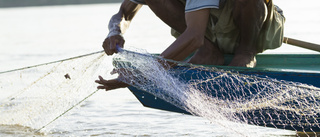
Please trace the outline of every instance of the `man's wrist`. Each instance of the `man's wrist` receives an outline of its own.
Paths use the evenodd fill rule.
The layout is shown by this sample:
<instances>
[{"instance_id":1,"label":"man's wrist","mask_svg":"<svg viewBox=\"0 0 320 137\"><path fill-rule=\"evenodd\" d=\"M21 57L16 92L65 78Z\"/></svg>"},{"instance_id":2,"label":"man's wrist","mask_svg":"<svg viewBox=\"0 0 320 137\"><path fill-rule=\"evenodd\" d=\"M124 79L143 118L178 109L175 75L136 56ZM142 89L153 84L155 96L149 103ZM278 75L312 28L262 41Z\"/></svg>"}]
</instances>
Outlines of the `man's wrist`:
<instances>
[{"instance_id":1,"label":"man's wrist","mask_svg":"<svg viewBox=\"0 0 320 137\"><path fill-rule=\"evenodd\" d=\"M122 38L122 35L120 31L115 30L111 30L110 32L109 30L109 33L107 37L108 38L112 36L120 35Z\"/></svg>"}]
</instances>

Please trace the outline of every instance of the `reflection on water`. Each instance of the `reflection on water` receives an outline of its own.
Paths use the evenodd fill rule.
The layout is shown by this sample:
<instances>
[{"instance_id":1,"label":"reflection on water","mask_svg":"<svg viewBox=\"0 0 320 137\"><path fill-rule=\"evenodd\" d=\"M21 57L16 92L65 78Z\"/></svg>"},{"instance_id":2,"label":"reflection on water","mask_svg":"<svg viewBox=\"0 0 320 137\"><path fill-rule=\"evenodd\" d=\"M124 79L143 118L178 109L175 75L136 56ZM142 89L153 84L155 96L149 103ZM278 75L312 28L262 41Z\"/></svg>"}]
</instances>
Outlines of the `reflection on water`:
<instances>
[{"instance_id":1,"label":"reflection on water","mask_svg":"<svg viewBox=\"0 0 320 137\"><path fill-rule=\"evenodd\" d=\"M95 5L63 6L18 8L0 9L0 18L6 19L0 22L0 71L42 63L74 56L94 51L102 50L101 44L107 33L107 26L109 18L118 10L120 4L99 4ZM151 109L143 107L126 88L107 92L101 91L91 97L79 107L74 109L50 125L41 134L34 133L34 129L17 125L0 125L0 136L114 136L228 136L230 133L202 118L163 111ZM126 40L126 46L132 46L144 49L152 53L159 53L174 40L169 34L171 30L153 15L147 7L144 7L133 21L130 28L125 36ZM297 0L285 0L276 2L283 9L287 18L286 36L292 37L316 43L320 43L318 37L320 33L318 25L319 21L307 13L311 13L320 14L315 4L303 5ZM290 135L296 135L293 132L268 128L259 128L257 132L261 132L267 136ZM302 49L284 45L281 49L272 51L273 53L294 52L310 52ZM310 21L301 23L300 18L295 17L302 14L307 16L303 19ZM299 7L309 7L303 9L306 13L295 10ZM309 0L305 3L317 3L317 0ZM1 92L4 87L0 87ZM6 93L6 95L11 95L11 93ZM1 100L4 94L1 94ZM302 28L300 24L304 24Z\"/></svg>"}]
</instances>

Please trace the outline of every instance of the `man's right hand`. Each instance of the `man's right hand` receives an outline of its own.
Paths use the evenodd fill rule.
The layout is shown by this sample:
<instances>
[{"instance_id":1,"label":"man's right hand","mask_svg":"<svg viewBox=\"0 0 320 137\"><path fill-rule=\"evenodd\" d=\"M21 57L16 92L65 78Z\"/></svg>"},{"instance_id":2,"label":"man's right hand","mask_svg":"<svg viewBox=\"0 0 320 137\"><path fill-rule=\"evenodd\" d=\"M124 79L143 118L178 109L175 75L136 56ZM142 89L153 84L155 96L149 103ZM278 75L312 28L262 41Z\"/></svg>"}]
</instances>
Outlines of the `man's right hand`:
<instances>
[{"instance_id":1,"label":"man's right hand","mask_svg":"<svg viewBox=\"0 0 320 137\"><path fill-rule=\"evenodd\" d=\"M124 38L120 35L116 35L108 37L104 40L102 47L103 47L106 54L109 55L113 55L113 54L118 52L116 47L117 45L122 48L123 48L123 46L125 42Z\"/></svg>"}]
</instances>

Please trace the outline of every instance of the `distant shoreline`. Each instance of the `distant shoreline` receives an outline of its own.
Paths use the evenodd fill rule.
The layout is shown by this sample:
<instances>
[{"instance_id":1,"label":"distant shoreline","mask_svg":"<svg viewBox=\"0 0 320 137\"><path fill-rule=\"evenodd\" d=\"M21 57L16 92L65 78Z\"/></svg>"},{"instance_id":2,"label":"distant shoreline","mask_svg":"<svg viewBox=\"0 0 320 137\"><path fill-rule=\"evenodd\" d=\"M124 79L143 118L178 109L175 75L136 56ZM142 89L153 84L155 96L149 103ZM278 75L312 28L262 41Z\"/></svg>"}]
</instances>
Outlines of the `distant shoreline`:
<instances>
[{"instance_id":1,"label":"distant shoreline","mask_svg":"<svg viewBox=\"0 0 320 137\"><path fill-rule=\"evenodd\" d=\"M0 8L20 7L38 6L43 6L60 5L71 5L86 4L90 4L107 3L119 3L123 1L124 0L0 0Z\"/></svg>"}]
</instances>

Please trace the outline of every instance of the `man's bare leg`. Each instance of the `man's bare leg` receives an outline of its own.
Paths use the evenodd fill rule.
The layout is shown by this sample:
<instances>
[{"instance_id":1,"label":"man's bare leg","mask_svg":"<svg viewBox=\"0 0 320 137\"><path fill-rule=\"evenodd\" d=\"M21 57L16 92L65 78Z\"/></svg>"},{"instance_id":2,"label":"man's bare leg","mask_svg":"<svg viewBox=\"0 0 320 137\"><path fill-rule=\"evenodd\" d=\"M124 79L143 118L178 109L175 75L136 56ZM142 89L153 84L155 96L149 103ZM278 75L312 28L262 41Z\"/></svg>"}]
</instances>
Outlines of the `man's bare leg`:
<instances>
[{"instance_id":1,"label":"man's bare leg","mask_svg":"<svg viewBox=\"0 0 320 137\"><path fill-rule=\"evenodd\" d=\"M147 5L148 5L153 12L164 22L169 26L174 29L180 33L184 32L187 26L186 25L185 19L184 4L182 3L178 0L146 0ZM223 65L224 61L223 55L218 46L214 44L207 39L204 40L204 45L200 48L197 51L192 57L189 61L190 63L197 64Z\"/></svg>"},{"instance_id":2,"label":"man's bare leg","mask_svg":"<svg viewBox=\"0 0 320 137\"><path fill-rule=\"evenodd\" d=\"M197 50L195 54L188 60L189 63L198 64L216 65L224 65L224 56L223 54L217 46L210 41L206 39L204 42L204 45Z\"/></svg>"},{"instance_id":3,"label":"man's bare leg","mask_svg":"<svg viewBox=\"0 0 320 137\"><path fill-rule=\"evenodd\" d=\"M233 10L235 23L238 27L240 30L240 42L236 48L235 51L235 55L233 59L229 65L232 66L255 67L256 63L255 56L257 53L257 47L256 49L257 40L264 22L267 15L267 8L264 2L264 0L235 0L235 5Z\"/></svg>"}]
</instances>

